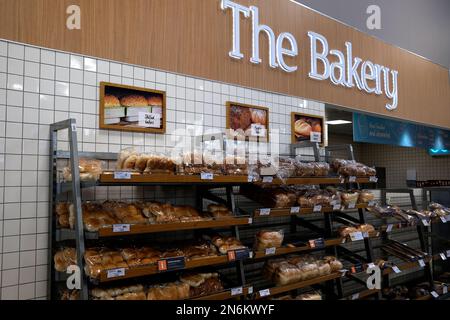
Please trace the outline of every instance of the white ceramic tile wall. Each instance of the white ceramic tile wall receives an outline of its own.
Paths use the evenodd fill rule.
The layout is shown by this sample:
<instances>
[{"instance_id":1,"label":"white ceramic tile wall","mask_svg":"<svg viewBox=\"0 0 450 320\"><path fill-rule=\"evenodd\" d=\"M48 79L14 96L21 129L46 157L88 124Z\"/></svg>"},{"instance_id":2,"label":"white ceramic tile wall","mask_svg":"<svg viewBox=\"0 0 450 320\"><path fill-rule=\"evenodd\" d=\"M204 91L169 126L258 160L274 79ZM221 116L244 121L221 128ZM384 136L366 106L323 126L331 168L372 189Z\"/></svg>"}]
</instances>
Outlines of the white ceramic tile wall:
<instances>
[{"instance_id":1,"label":"white ceramic tile wall","mask_svg":"<svg viewBox=\"0 0 450 320\"><path fill-rule=\"evenodd\" d=\"M48 190L48 156L49 124L71 117L77 119L79 148L84 151L117 152L124 146L136 145L147 151L165 152L174 146L171 133L176 129L185 129L200 121L204 129L225 130L225 101L231 101L270 107L271 129L280 129L280 152L285 153L289 152L290 134L290 115L292 111L324 116L324 104L299 99L181 75L40 48L0 40L0 123L0 299L41 299L46 297ZM99 84L101 80L167 91L167 135L161 135L98 130L98 114ZM129 187L118 190L100 191L95 194L96 198L133 196ZM61 148L67 147L67 134L61 134ZM157 197L164 195L156 189L148 196ZM186 197L185 192L176 193L176 197Z\"/></svg>"}]
</instances>

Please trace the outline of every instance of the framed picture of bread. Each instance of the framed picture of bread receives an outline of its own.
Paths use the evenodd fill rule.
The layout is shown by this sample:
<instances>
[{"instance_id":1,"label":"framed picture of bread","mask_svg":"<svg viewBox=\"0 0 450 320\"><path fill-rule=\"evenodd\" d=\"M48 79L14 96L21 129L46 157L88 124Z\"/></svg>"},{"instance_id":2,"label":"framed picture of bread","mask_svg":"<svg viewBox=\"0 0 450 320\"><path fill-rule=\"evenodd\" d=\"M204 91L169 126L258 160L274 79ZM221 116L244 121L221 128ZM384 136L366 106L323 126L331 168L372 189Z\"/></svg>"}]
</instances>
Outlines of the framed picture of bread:
<instances>
[{"instance_id":1,"label":"framed picture of bread","mask_svg":"<svg viewBox=\"0 0 450 320\"><path fill-rule=\"evenodd\" d=\"M165 92L149 89L110 83L100 82L100 128L103 129L140 132L155 133L165 133L166 129L166 96Z\"/></svg>"},{"instance_id":2,"label":"framed picture of bread","mask_svg":"<svg viewBox=\"0 0 450 320\"><path fill-rule=\"evenodd\" d=\"M324 118L320 116L311 115L292 112L291 116L292 136L292 143L296 143L304 141L308 141L319 142L323 147L324 143Z\"/></svg>"},{"instance_id":3,"label":"framed picture of bread","mask_svg":"<svg viewBox=\"0 0 450 320\"><path fill-rule=\"evenodd\" d=\"M227 102L227 108L226 127L231 135L236 137L243 138L247 140L262 141L269 141L269 109L264 107L242 104L241 103Z\"/></svg>"}]
</instances>

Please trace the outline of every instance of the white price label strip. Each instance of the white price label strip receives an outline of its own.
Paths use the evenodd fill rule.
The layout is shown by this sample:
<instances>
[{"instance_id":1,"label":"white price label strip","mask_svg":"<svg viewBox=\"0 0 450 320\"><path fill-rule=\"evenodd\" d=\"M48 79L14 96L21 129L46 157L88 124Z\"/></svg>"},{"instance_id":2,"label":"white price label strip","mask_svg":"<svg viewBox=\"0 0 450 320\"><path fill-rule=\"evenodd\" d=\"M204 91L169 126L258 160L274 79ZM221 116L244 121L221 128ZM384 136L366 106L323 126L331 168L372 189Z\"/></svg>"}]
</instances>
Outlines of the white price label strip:
<instances>
[{"instance_id":1,"label":"white price label strip","mask_svg":"<svg viewBox=\"0 0 450 320\"><path fill-rule=\"evenodd\" d=\"M259 293L260 297L263 297L270 296L271 292L270 294L270 289L263 289L265 290L260 290Z\"/></svg>"},{"instance_id":2,"label":"white price label strip","mask_svg":"<svg viewBox=\"0 0 450 320\"><path fill-rule=\"evenodd\" d=\"M321 143L322 141L322 136L320 132L311 132L310 137L310 141L313 142Z\"/></svg>"},{"instance_id":3,"label":"white price label strip","mask_svg":"<svg viewBox=\"0 0 450 320\"><path fill-rule=\"evenodd\" d=\"M257 180L256 179L254 176L250 175L248 177L248 182L251 183Z\"/></svg>"},{"instance_id":4,"label":"white price label strip","mask_svg":"<svg viewBox=\"0 0 450 320\"><path fill-rule=\"evenodd\" d=\"M117 224L113 225L113 233L119 233L130 232L130 224Z\"/></svg>"},{"instance_id":5,"label":"white price label strip","mask_svg":"<svg viewBox=\"0 0 450 320\"><path fill-rule=\"evenodd\" d=\"M201 175L201 180L212 180L214 179L214 175L212 173L208 173L202 172Z\"/></svg>"},{"instance_id":6,"label":"white price label strip","mask_svg":"<svg viewBox=\"0 0 450 320\"><path fill-rule=\"evenodd\" d=\"M446 217L442 216L440 218L443 223L447 223L447 221Z\"/></svg>"},{"instance_id":7,"label":"white price label strip","mask_svg":"<svg viewBox=\"0 0 450 320\"><path fill-rule=\"evenodd\" d=\"M291 214L296 214L300 213L300 207L292 207L290 211Z\"/></svg>"},{"instance_id":8,"label":"white price label strip","mask_svg":"<svg viewBox=\"0 0 450 320\"><path fill-rule=\"evenodd\" d=\"M249 218L248 220L248 224L252 224L253 222L253 218Z\"/></svg>"},{"instance_id":9,"label":"white price label strip","mask_svg":"<svg viewBox=\"0 0 450 320\"><path fill-rule=\"evenodd\" d=\"M348 205L348 209L355 209L356 205L356 203L351 203Z\"/></svg>"},{"instance_id":10,"label":"white price label strip","mask_svg":"<svg viewBox=\"0 0 450 320\"><path fill-rule=\"evenodd\" d=\"M450 258L450 250L447 250L446 253L447 257Z\"/></svg>"},{"instance_id":11,"label":"white price label strip","mask_svg":"<svg viewBox=\"0 0 450 320\"><path fill-rule=\"evenodd\" d=\"M265 255L274 255L276 252L276 248L269 248L265 249Z\"/></svg>"},{"instance_id":12,"label":"white price label strip","mask_svg":"<svg viewBox=\"0 0 450 320\"><path fill-rule=\"evenodd\" d=\"M443 294L447 294L448 292L448 288L445 284L443 287Z\"/></svg>"},{"instance_id":13,"label":"white price label strip","mask_svg":"<svg viewBox=\"0 0 450 320\"><path fill-rule=\"evenodd\" d=\"M318 213L316 212L321 212L322 208L322 206L321 205L317 205L315 206L314 207L313 212Z\"/></svg>"},{"instance_id":14,"label":"white price label strip","mask_svg":"<svg viewBox=\"0 0 450 320\"><path fill-rule=\"evenodd\" d=\"M248 294L253 294L253 286L250 286L248 289Z\"/></svg>"},{"instance_id":15,"label":"white price label strip","mask_svg":"<svg viewBox=\"0 0 450 320\"><path fill-rule=\"evenodd\" d=\"M358 300L360 296L359 293L355 293L357 294L353 294L351 297L351 300Z\"/></svg>"},{"instance_id":16,"label":"white price label strip","mask_svg":"<svg viewBox=\"0 0 450 320\"><path fill-rule=\"evenodd\" d=\"M131 172L114 172L114 179L123 180L127 180L131 179Z\"/></svg>"},{"instance_id":17,"label":"white price label strip","mask_svg":"<svg viewBox=\"0 0 450 320\"><path fill-rule=\"evenodd\" d=\"M437 292L433 291L432 290L431 295L435 298L439 298L439 294Z\"/></svg>"},{"instance_id":18,"label":"white price label strip","mask_svg":"<svg viewBox=\"0 0 450 320\"><path fill-rule=\"evenodd\" d=\"M262 208L264 209L260 209L260 216L269 216L271 213L271 209L269 208Z\"/></svg>"},{"instance_id":19,"label":"white price label strip","mask_svg":"<svg viewBox=\"0 0 450 320\"><path fill-rule=\"evenodd\" d=\"M231 296L242 295L243 293L243 287L239 287L237 288L232 288L231 291Z\"/></svg>"},{"instance_id":20,"label":"white price label strip","mask_svg":"<svg viewBox=\"0 0 450 320\"><path fill-rule=\"evenodd\" d=\"M361 232L354 232L356 233L351 233L350 236L351 240L354 241L359 241L364 239L363 233Z\"/></svg>"},{"instance_id":21,"label":"white price label strip","mask_svg":"<svg viewBox=\"0 0 450 320\"><path fill-rule=\"evenodd\" d=\"M445 253L441 253L440 256L443 261L447 260L446 254Z\"/></svg>"},{"instance_id":22,"label":"white price label strip","mask_svg":"<svg viewBox=\"0 0 450 320\"><path fill-rule=\"evenodd\" d=\"M125 268L119 268L117 269L112 269L107 271L107 276L108 280L110 278L122 277L125 276Z\"/></svg>"},{"instance_id":23,"label":"white price label strip","mask_svg":"<svg viewBox=\"0 0 450 320\"><path fill-rule=\"evenodd\" d=\"M426 266L424 259L423 261L422 259L418 261L420 267L425 267L425 264Z\"/></svg>"},{"instance_id":24,"label":"white price label strip","mask_svg":"<svg viewBox=\"0 0 450 320\"><path fill-rule=\"evenodd\" d=\"M391 224L390 223L387 227L386 232L391 232L393 228L393 225Z\"/></svg>"},{"instance_id":25,"label":"white price label strip","mask_svg":"<svg viewBox=\"0 0 450 320\"><path fill-rule=\"evenodd\" d=\"M397 273L401 273L401 270L397 267L399 266L392 266L392 270L396 273L399 274Z\"/></svg>"},{"instance_id":26,"label":"white price label strip","mask_svg":"<svg viewBox=\"0 0 450 320\"><path fill-rule=\"evenodd\" d=\"M263 178L263 183L272 183L273 181L273 177L271 176L266 176L264 177Z\"/></svg>"},{"instance_id":27,"label":"white price label strip","mask_svg":"<svg viewBox=\"0 0 450 320\"><path fill-rule=\"evenodd\" d=\"M350 176L349 178L349 182L356 182L357 177L355 176Z\"/></svg>"},{"instance_id":28,"label":"white price label strip","mask_svg":"<svg viewBox=\"0 0 450 320\"><path fill-rule=\"evenodd\" d=\"M428 221L424 219L422 219L422 222L423 226L427 226L426 227L430 226L430 225L429 221Z\"/></svg>"},{"instance_id":29,"label":"white price label strip","mask_svg":"<svg viewBox=\"0 0 450 320\"><path fill-rule=\"evenodd\" d=\"M370 183L371 182L377 183L378 182L378 178L374 176L371 176L369 179Z\"/></svg>"}]
</instances>

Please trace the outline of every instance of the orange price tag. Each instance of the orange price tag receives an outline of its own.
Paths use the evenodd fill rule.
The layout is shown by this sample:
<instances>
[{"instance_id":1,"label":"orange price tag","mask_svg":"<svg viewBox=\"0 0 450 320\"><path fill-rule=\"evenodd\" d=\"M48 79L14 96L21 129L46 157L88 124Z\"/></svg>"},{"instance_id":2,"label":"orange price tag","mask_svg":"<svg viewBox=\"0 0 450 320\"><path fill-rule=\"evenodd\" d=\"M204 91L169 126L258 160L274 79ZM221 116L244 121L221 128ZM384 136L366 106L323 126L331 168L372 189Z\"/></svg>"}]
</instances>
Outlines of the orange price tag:
<instances>
[{"instance_id":1,"label":"orange price tag","mask_svg":"<svg viewBox=\"0 0 450 320\"><path fill-rule=\"evenodd\" d=\"M167 261L165 260L159 260L158 263L158 271L167 271L168 267L167 269Z\"/></svg>"},{"instance_id":2,"label":"orange price tag","mask_svg":"<svg viewBox=\"0 0 450 320\"><path fill-rule=\"evenodd\" d=\"M236 258L235 251L228 251L228 259L229 261L233 261L237 259Z\"/></svg>"}]
</instances>

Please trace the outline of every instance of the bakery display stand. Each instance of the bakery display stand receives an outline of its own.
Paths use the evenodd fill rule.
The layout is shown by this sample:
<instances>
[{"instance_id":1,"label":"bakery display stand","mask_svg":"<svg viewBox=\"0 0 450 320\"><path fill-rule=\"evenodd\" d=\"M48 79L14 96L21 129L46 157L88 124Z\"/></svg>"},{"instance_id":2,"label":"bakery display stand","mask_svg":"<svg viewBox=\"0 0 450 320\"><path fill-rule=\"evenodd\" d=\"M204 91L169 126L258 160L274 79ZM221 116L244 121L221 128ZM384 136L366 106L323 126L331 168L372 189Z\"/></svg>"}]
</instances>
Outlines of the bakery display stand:
<instances>
[{"instance_id":1,"label":"bakery display stand","mask_svg":"<svg viewBox=\"0 0 450 320\"><path fill-rule=\"evenodd\" d=\"M417 232L421 251L426 253L430 259L425 260L425 265L424 269L425 273L425 277L431 288L434 290L433 269L433 254L431 246L431 238L430 234L431 228L431 223L426 225L422 223L418 223L416 227ZM414 190L407 188L403 189L381 189L381 204L385 206L389 203L387 203L387 194L404 194L409 196L411 207L414 210L418 210L418 208L414 194ZM383 287L390 287L391 285L389 273L385 273L383 279ZM383 235L383 241L390 241L389 232L385 232Z\"/></svg>"},{"instance_id":2,"label":"bakery display stand","mask_svg":"<svg viewBox=\"0 0 450 320\"><path fill-rule=\"evenodd\" d=\"M77 262L81 276L81 283L79 299L84 300L89 300L89 288L91 283L96 284L118 280L155 275L160 273L156 265L127 270L126 274L111 278L103 271L98 279L90 279L85 272L83 259L87 240L91 241L108 239L108 241L138 234L169 232L180 230L194 230L217 228L232 228L232 235L239 239L239 225L252 224L252 219L238 214L232 187L244 182L249 178L241 179L217 179L205 181L199 177L189 176L170 176L148 175L140 179L133 176L126 179L117 178L114 173L106 173L101 175L97 182L80 182L78 165L80 157L112 161L117 159L117 153L78 152L77 143L77 127L74 119L51 124L50 161L49 237L49 262L48 295L52 300L58 296L58 287L65 282L68 275L56 271L54 267L53 255L56 248L64 242L75 240ZM102 228L97 232L85 232L82 215L82 188L101 186L159 186L161 185L193 187L196 192L195 197L197 208L203 211L203 199L211 199L216 202L224 204L236 215L233 219L212 221L164 224L158 225L129 225L129 232L123 233L114 233L114 227ZM223 292L199 298L217 300L243 297L253 291L247 287L242 258L231 259L225 255L201 260L187 261L184 269L191 269L209 266L235 266L239 287ZM61 229L57 228L55 206L64 194L66 196L70 193L68 200L74 204L75 220L75 230ZM69 161L73 179L70 183L58 181L57 162L61 158ZM69 130L69 151L58 151L58 131ZM209 190L212 188L226 188L226 200L214 196ZM168 271L181 271L177 269Z\"/></svg>"}]
</instances>

